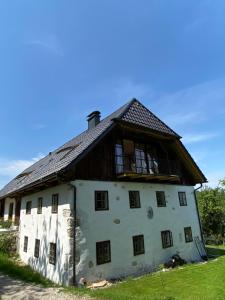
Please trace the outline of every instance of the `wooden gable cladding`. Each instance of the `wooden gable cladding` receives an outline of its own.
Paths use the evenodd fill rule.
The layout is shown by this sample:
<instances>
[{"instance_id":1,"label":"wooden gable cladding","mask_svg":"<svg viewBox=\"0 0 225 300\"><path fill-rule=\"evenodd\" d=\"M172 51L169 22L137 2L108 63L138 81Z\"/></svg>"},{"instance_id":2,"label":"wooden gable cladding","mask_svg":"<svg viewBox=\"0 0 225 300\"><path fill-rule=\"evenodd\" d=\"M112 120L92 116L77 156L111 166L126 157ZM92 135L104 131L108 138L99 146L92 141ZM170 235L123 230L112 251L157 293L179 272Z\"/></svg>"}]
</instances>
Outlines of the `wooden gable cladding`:
<instances>
[{"instance_id":1,"label":"wooden gable cladding","mask_svg":"<svg viewBox=\"0 0 225 300\"><path fill-rule=\"evenodd\" d=\"M156 138L156 135L141 134L133 131L133 128L122 128L118 126L99 142L76 166L74 170L74 178L78 179L95 180L133 181L144 182L156 182L176 184L195 184L195 179L190 171L186 167L183 160L173 148L174 144L174 139ZM120 169L116 167L116 156L115 149L119 142L122 152L121 161L123 161L123 165ZM142 166L138 166L137 155L140 155L139 160L139 165L143 155L147 155L146 160L146 168ZM157 170L153 171L152 166L149 166L149 155L151 156L151 163L156 165ZM155 154L148 154L149 149ZM129 164L129 158L132 159L132 164Z\"/></svg>"},{"instance_id":2,"label":"wooden gable cladding","mask_svg":"<svg viewBox=\"0 0 225 300\"><path fill-rule=\"evenodd\" d=\"M75 172L75 179L90 179L109 180L113 179L114 169L114 141L113 136L114 135L110 134L106 137L97 145L76 165Z\"/></svg>"}]
</instances>

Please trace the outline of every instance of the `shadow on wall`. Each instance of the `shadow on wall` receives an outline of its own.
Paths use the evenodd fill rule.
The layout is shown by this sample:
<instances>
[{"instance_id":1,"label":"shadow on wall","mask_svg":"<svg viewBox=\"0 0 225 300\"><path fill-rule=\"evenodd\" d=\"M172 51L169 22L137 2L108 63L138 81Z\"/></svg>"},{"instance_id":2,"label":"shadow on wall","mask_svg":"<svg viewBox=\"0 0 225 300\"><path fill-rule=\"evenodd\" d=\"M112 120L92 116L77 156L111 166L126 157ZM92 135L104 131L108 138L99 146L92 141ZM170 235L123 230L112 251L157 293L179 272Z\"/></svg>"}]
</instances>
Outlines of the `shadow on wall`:
<instances>
[{"instance_id":1,"label":"shadow on wall","mask_svg":"<svg viewBox=\"0 0 225 300\"><path fill-rule=\"evenodd\" d=\"M41 238L37 231L36 237L33 238L40 237L40 249L38 258L34 257L34 248L33 251L33 256L28 259L28 264L36 271L40 273L44 276L57 283L66 284L68 283L68 262L63 263L63 249L63 241L58 236L58 232L61 228L61 222L57 221L57 227L55 231L55 236L54 238L48 235L47 234L47 222L45 216L43 216L42 230L42 234ZM56 261L55 265L49 263L49 256L50 242L56 242Z\"/></svg>"}]
</instances>

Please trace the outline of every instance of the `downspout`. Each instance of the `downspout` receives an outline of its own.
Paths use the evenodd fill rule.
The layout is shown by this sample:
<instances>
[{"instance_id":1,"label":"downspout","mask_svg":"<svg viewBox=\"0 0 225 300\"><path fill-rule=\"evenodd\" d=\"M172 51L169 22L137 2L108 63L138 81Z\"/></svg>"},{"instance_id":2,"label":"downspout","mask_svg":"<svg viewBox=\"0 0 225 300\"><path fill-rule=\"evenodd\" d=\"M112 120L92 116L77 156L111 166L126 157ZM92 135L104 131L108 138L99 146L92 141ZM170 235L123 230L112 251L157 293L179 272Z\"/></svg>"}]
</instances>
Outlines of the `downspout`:
<instances>
[{"instance_id":1,"label":"downspout","mask_svg":"<svg viewBox=\"0 0 225 300\"><path fill-rule=\"evenodd\" d=\"M196 191L202 188L203 184L201 183L199 187L195 189L194 190L194 195L196 208L197 212L199 225L201 238L206 255L207 254L204 241L202 226L200 218L199 210L198 206L197 199Z\"/></svg>"},{"instance_id":2,"label":"downspout","mask_svg":"<svg viewBox=\"0 0 225 300\"><path fill-rule=\"evenodd\" d=\"M73 188L73 219L74 217L73 224L73 249L72 253L73 257L73 286L75 286L77 285L76 280L76 221L77 212L76 197L76 186L70 183L69 185Z\"/></svg>"}]
</instances>

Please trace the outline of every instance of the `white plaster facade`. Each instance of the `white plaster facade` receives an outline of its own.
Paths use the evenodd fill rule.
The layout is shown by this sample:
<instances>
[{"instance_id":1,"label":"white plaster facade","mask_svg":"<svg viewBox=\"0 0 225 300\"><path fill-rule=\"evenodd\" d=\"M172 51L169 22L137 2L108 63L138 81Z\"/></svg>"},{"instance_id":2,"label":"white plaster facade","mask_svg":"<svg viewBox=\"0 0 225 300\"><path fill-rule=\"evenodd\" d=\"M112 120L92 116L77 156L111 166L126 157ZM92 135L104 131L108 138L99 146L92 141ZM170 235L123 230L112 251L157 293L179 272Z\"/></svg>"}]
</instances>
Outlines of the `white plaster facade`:
<instances>
[{"instance_id":1,"label":"white plaster facade","mask_svg":"<svg viewBox=\"0 0 225 300\"><path fill-rule=\"evenodd\" d=\"M7 221L5 220L9 220L9 208L11 203L13 203L13 208L12 221L16 220L15 219L15 212L16 202L14 198L7 197L5 200L4 216L4 220Z\"/></svg>"},{"instance_id":2,"label":"white plaster facade","mask_svg":"<svg viewBox=\"0 0 225 300\"><path fill-rule=\"evenodd\" d=\"M195 203L193 187L188 186L176 185L145 183L119 182L87 181L78 180L73 182L77 189L77 216L79 220L80 226L77 230L77 262L76 271L77 279L83 276L89 280L93 281L105 278L116 278L127 275L144 273L152 270L161 263L165 262L173 255L178 252L182 258L188 261L198 261L200 257L196 248L194 242L186 243L184 235L184 227L191 226L193 237L200 236L200 231L198 217ZM111 246L111 262L100 265L96 265L96 242L110 240ZM109 199L109 210L105 211L95 211L95 200L94 198L95 190L107 190ZM145 254L134 256L133 251L133 244L132 237L140 234L144 234ZM134 209L130 209L129 202L129 190L140 191L141 208ZM165 230L171 230L173 237L173 247L162 249L161 232ZM156 191L165 191L167 207L157 207L156 196ZM182 191L186 192L187 200L187 206L180 206L178 196L178 191ZM148 213L150 206L153 210L153 219L148 218Z\"/></svg>"},{"instance_id":3,"label":"white plaster facade","mask_svg":"<svg viewBox=\"0 0 225 300\"><path fill-rule=\"evenodd\" d=\"M105 278L111 279L129 275L136 275L154 270L160 264L165 262L174 254L178 252L182 258L188 261L201 260L194 242L186 243L184 235L184 227L191 227L193 236L201 237L194 195L194 188L189 186L147 183L119 182L76 180L70 183L76 187L76 212L78 223L76 230L76 282L83 276L89 281L95 281ZM69 184L63 184L22 198L20 220L20 244L19 251L21 259L48 278L57 283L70 284L73 276L73 233L71 229L71 219L73 219L73 212L74 190ZM110 239L111 249L111 263L96 265L96 242L105 241ZM109 210L103 211L95 211L95 190L100 191L108 191L109 201ZM145 253L134 257L133 250L133 242L132 237L140 234L144 235ZM170 230L173 236L173 247L162 249L161 231ZM141 208L131 209L129 203L129 193L133 190L140 192ZM56 266L49 263L49 242L57 243ZM156 191L164 191L166 196L166 207L157 207ZM52 196L55 192L59 194L58 214L51 213ZM178 191L186 192L187 206L179 206ZM40 255L38 259L34 257L35 238L40 239ZM43 197L42 214L37 214L37 197ZM32 201L32 207L31 214L26 214L26 201ZM23 252L24 236L28 236L28 247L27 252ZM148 214L149 208L153 208L153 217L149 218Z\"/></svg>"},{"instance_id":4,"label":"white plaster facade","mask_svg":"<svg viewBox=\"0 0 225 300\"><path fill-rule=\"evenodd\" d=\"M66 185L59 185L53 188L49 188L45 190L23 197L21 203L20 226L20 242L19 253L22 260L40 273L54 282L68 285L72 274L71 257L72 253L70 252L71 248L70 244L71 242L70 234L68 230L70 227L70 223L72 216L71 205L73 198L73 190L70 186L65 184ZM49 243L56 243L56 265L49 264ZM52 205L52 195L58 193L59 197L58 213L52 213L51 209ZM40 239L40 247L39 258L34 257L35 239ZM42 214L37 214L37 202L39 197L43 198ZM26 214L26 201L32 201L32 205L31 214ZM28 247L27 252L23 252L24 242L24 236L28 236Z\"/></svg>"}]
</instances>

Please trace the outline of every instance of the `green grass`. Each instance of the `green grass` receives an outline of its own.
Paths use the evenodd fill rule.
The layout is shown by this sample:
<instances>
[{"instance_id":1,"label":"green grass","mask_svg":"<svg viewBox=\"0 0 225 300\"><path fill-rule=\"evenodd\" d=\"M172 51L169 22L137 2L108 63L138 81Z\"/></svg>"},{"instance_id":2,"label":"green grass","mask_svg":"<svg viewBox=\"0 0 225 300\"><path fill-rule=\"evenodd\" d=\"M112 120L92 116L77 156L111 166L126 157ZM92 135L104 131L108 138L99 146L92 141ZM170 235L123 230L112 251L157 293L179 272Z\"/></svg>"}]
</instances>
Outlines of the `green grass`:
<instances>
[{"instance_id":1,"label":"green grass","mask_svg":"<svg viewBox=\"0 0 225 300\"><path fill-rule=\"evenodd\" d=\"M219 255L221 256L204 264L195 264L187 265L183 268L172 270L168 272L162 272L144 276L137 279L130 279L122 283L119 283L111 287L94 291L88 291L88 294L99 299L112 300L150 300L154 299L161 300L165 299L170 300L178 299L183 300L187 299L192 300L216 300L225 299L225 247L211 246L209 248L210 254ZM73 290L77 293L77 289ZM73 289L69 288L71 292Z\"/></svg>"},{"instance_id":2,"label":"green grass","mask_svg":"<svg viewBox=\"0 0 225 300\"><path fill-rule=\"evenodd\" d=\"M187 300L220 300L225 299L225 282L224 278L225 272L225 246L208 246L208 254L217 256L219 257L204 264L191 264L179 269L175 269L168 272L163 272L151 274L135 279L129 279L123 282L114 285L108 288L92 291L87 289L69 288L65 288L66 291L81 295L88 294L94 298L108 300ZM0 253L0 271L9 275L15 278L18 278L27 282L31 282L36 284L40 284L46 287L55 285L51 281L47 280L27 266L20 266L7 256Z\"/></svg>"},{"instance_id":3,"label":"green grass","mask_svg":"<svg viewBox=\"0 0 225 300\"><path fill-rule=\"evenodd\" d=\"M1 272L15 278L31 283L40 284L45 287L49 287L54 285L51 281L45 278L38 273L34 271L28 266L19 265L16 261L15 258L9 257L9 256L5 254L0 252L0 272Z\"/></svg>"},{"instance_id":4,"label":"green grass","mask_svg":"<svg viewBox=\"0 0 225 300\"><path fill-rule=\"evenodd\" d=\"M225 255L225 246L223 245L215 245L217 246L211 245L207 245L207 252L210 257L216 257Z\"/></svg>"}]
</instances>

